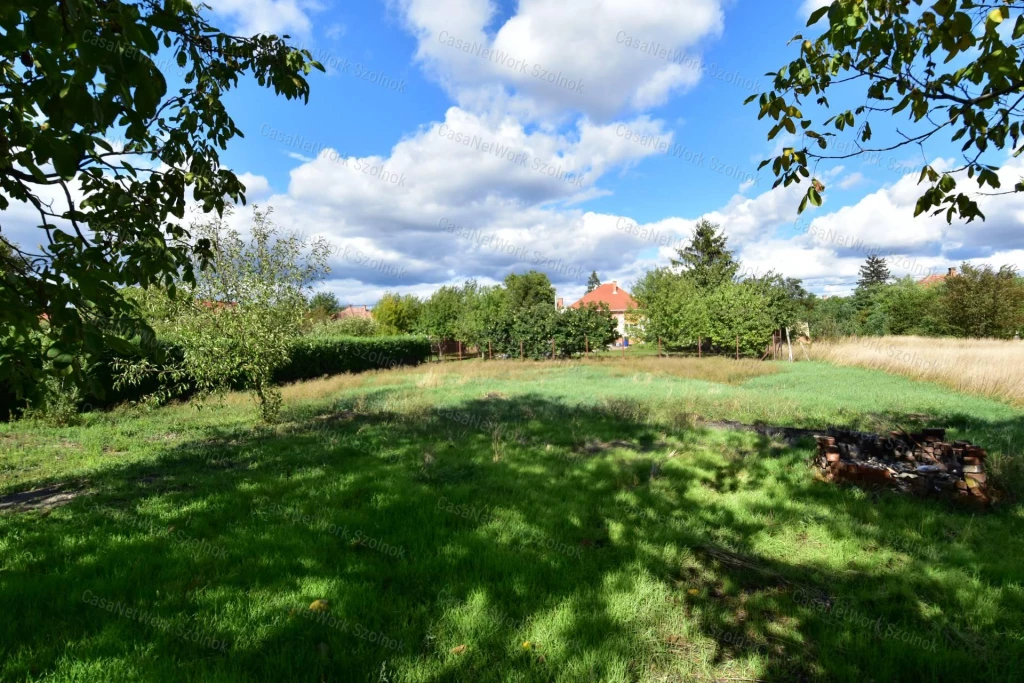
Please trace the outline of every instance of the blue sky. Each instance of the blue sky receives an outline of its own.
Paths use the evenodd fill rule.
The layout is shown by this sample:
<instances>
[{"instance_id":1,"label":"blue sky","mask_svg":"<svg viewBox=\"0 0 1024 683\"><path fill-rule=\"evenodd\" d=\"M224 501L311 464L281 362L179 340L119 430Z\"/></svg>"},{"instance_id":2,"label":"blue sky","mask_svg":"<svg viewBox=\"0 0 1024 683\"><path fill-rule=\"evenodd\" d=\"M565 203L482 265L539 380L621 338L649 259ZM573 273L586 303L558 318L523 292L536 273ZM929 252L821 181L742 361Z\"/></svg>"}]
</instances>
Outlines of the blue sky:
<instances>
[{"instance_id":1,"label":"blue sky","mask_svg":"<svg viewBox=\"0 0 1024 683\"><path fill-rule=\"evenodd\" d=\"M209 0L217 25L236 33L286 33L328 68L312 75L310 103L286 101L248 81L228 96L229 109L246 136L233 141L222 159L246 181L250 203L273 207L280 226L324 237L336 247L330 276L323 285L345 302L373 304L385 290L424 294L471 277L486 285L531 268L546 272L568 301L582 294L590 270L628 287L648 269L666 264L701 216L720 223L750 275L774 270L802 279L812 292L848 293L868 252L889 255L893 274L922 276L970 261L1024 266L1024 200L1012 196L983 204L989 221L965 225L912 216L921 162L953 163L957 147L943 145L821 165L816 172L827 185L824 206L797 217L800 188L772 190L770 173L756 173L759 161L796 139L765 140L770 127L744 99L769 87L766 71L778 69L796 54L788 39L801 30L818 0L521 0L515 2L488 0ZM863 103L863 93L850 89L832 97L836 109ZM1006 161L1002 172L1011 183L1021 176L1017 161ZM244 226L250 210L242 207L232 219ZM872 122L878 137L885 141L884 122Z\"/></svg>"}]
</instances>

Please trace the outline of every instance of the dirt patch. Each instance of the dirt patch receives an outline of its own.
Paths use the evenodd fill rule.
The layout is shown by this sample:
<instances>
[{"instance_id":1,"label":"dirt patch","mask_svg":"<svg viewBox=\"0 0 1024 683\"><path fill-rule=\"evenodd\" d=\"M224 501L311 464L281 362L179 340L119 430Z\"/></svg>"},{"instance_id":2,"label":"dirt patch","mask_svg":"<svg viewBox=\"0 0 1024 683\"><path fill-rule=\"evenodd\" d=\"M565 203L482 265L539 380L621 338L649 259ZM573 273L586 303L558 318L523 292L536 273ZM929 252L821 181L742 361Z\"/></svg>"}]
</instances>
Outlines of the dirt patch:
<instances>
[{"instance_id":1,"label":"dirt patch","mask_svg":"<svg viewBox=\"0 0 1024 683\"><path fill-rule=\"evenodd\" d=\"M7 494L0 497L0 512L22 512L36 510L49 510L67 504L85 492L81 490L65 490L62 485L58 484L28 491Z\"/></svg>"}]
</instances>

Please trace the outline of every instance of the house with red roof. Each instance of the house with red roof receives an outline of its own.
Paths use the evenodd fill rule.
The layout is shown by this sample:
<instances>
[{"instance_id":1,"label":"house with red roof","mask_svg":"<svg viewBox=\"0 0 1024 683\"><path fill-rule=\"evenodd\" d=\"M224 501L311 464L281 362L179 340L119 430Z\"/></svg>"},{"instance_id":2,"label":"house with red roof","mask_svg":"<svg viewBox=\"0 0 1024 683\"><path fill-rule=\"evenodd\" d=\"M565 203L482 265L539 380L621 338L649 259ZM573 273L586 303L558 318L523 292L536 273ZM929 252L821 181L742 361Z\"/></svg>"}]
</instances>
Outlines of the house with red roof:
<instances>
[{"instance_id":1,"label":"house with red roof","mask_svg":"<svg viewBox=\"0 0 1024 683\"><path fill-rule=\"evenodd\" d=\"M952 267L948 269L947 274L931 274L918 281L918 284L927 287L933 286L941 284L949 277L957 277L959 273L956 267Z\"/></svg>"},{"instance_id":2,"label":"house with red roof","mask_svg":"<svg viewBox=\"0 0 1024 683\"><path fill-rule=\"evenodd\" d=\"M626 312L639 307L629 292L618 286L617 280L610 283L602 284L571 305L572 308L577 308L590 303L607 305L613 317L617 320L618 330L620 337L618 344L622 344L622 338L626 337Z\"/></svg>"},{"instance_id":3,"label":"house with red roof","mask_svg":"<svg viewBox=\"0 0 1024 683\"><path fill-rule=\"evenodd\" d=\"M368 306L364 305L357 306L353 305L349 305L349 306L336 313L331 316L333 320L340 320L348 318L372 319L372 313Z\"/></svg>"}]
</instances>

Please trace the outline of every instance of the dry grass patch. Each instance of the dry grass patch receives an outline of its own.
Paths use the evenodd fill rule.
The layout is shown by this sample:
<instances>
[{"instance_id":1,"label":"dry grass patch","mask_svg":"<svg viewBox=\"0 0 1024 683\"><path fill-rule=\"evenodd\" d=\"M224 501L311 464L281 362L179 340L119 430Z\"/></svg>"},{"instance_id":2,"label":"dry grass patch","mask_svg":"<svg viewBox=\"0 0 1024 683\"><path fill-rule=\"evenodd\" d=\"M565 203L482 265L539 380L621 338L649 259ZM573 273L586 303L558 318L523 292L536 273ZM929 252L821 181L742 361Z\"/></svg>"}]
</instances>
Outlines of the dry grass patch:
<instances>
[{"instance_id":1,"label":"dry grass patch","mask_svg":"<svg viewBox=\"0 0 1024 683\"><path fill-rule=\"evenodd\" d=\"M727 384L738 384L753 378L778 372L779 368L774 364L748 359L737 360L723 357L689 358L670 357L662 358L648 356L623 359L612 358L595 361L608 367L610 374L617 375L627 375L637 373L649 373L653 375L662 375Z\"/></svg>"},{"instance_id":2,"label":"dry grass patch","mask_svg":"<svg viewBox=\"0 0 1024 683\"><path fill-rule=\"evenodd\" d=\"M1024 405L1024 344L1018 341L983 339L958 339L906 336L902 337L869 337L814 344L811 350L812 358L840 365L861 366L907 376L915 379L936 382L962 392L982 395L1010 402L1016 405Z\"/></svg>"}]
</instances>

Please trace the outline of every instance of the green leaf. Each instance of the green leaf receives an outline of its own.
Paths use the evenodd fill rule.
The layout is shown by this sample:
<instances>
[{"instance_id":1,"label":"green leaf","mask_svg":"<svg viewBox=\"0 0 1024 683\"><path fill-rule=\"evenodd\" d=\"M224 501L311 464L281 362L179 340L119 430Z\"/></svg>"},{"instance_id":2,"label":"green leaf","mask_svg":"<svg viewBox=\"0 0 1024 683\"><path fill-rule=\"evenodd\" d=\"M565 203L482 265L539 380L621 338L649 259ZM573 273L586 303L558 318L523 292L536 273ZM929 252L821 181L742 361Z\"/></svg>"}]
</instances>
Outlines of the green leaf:
<instances>
[{"instance_id":1,"label":"green leaf","mask_svg":"<svg viewBox=\"0 0 1024 683\"><path fill-rule=\"evenodd\" d=\"M829 10L829 6L825 6L817 9L811 13L806 25L810 26L818 22Z\"/></svg>"}]
</instances>

